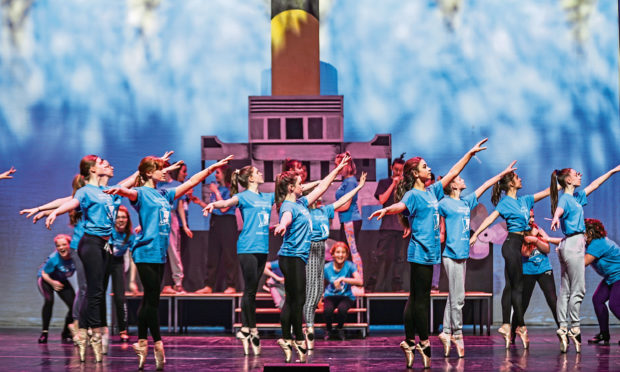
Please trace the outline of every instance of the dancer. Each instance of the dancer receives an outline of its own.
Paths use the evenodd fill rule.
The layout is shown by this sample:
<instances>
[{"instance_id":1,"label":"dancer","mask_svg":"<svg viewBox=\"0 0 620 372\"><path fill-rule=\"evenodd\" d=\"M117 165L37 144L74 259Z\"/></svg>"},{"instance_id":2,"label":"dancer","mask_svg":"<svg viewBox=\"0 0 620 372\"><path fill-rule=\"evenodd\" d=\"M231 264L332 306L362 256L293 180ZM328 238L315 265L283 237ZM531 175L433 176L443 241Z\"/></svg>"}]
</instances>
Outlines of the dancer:
<instances>
[{"instance_id":1,"label":"dancer","mask_svg":"<svg viewBox=\"0 0 620 372\"><path fill-rule=\"evenodd\" d=\"M337 242L331 247L330 251L333 261L324 265L324 270L325 278L328 284L325 289L324 298L324 316L326 324L327 333L326 338L345 340L343 327L348 311L353 305L356 299L351 290L352 286L362 286L363 282L361 277L357 271L357 266L347 259L350 255L350 251L345 242ZM338 308L338 315L336 316L337 326L334 331L333 326L334 310Z\"/></svg>"},{"instance_id":2,"label":"dancer","mask_svg":"<svg viewBox=\"0 0 620 372\"><path fill-rule=\"evenodd\" d=\"M208 248L207 252L206 271L204 278L204 287L195 293L204 294L212 293L215 287L219 273L223 273L225 287L224 294L231 294L237 292L234 285L238 264L235 259L234 250L236 243L235 238L238 230L236 216L236 206L213 210L210 220ZM231 199L230 189L233 170L227 165L215 171L215 177L217 184L213 183L209 184L209 188L211 192L211 202Z\"/></svg>"},{"instance_id":3,"label":"dancer","mask_svg":"<svg viewBox=\"0 0 620 372\"><path fill-rule=\"evenodd\" d=\"M606 237L607 234L601 221L594 219L585 219L586 239L585 266L591 265L596 272L604 278L598 286L593 295L592 300L600 329L600 333L587 342L592 343L602 343L609 346L610 335L609 330L609 314L608 309L605 303L609 301L609 310L620 320L620 247L613 241Z\"/></svg>"},{"instance_id":4,"label":"dancer","mask_svg":"<svg viewBox=\"0 0 620 372\"><path fill-rule=\"evenodd\" d=\"M425 369L429 368L431 357L430 343L428 337L430 309L430 296L433 266L441 261L438 202L444 195L443 189L458 175L473 156L478 152L487 149L481 146L488 140L483 139L464 155L450 170L442 180L425 189L425 183L430 179L431 169L423 158L415 157L408 160L405 164L403 172L403 178L399 183L395 197L396 203L388 207L377 210L369 218L381 219L387 214L406 213L407 218L401 215L401 222L406 225L411 234L408 250L408 261L410 265L410 292L404 313L406 339L400 343L400 348L404 351L408 368L412 367L414 356L414 350L418 350L422 356ZM419 334L419 342L416 346L415 333Z\"/></svg>"},{"instance_id":5,"label":"dancer","mask_svg":"<svg viewBox=\"0 0 620 372\"><path fill-rule=\"evenodd\" d=\"M249 354L250 344L255 355L259 355L261 351L259 334L256 325L256 295L259 281L264 270L269 250L269 223L271 210L274 203L274 193L263 193L258 191L258 186L264 182L263 173L253 166L246 166L233 172L231 179L231 198L226 200L219 200L208 204L203 210L205 217L215 209L223 209L236 206L240 209L243 220L243 227L237 242L237 253L244 281L244 290L241 300L241 315L242 327L236 334L237 338L241 340L245 356ZM246 190L238 194L239 185Z\"/></svg>"},{"instance_id":6,"label":"dancer","mask_svg":"<svg viewBox=\"0 0 620 372\"><path fill-rule=\"evenodd\" d=\"M496 208L482 223L470 239L470 244L474 243L479 235L501 215L505 220L509 234L502 246L502 255L505 261L505 286L502 307L503 324L498 331L505 338L505 347L509 349L511 340L511 310L514 311L513 316L517 326L516 332L520 337L526 350L529 346L529 337L523 319L523 270L521 248L524 241L524 235L532 229L529 223L530 211L535 203L549 195L549 188L532 195L517 197L517 192L522 186L522 180L514 171L504 175L493 187L491 201ZM506 193L504 197L500 199L502 192Z\"/></svg>"},{"instance_id":7,"label":"dancer","mask_svg":"<svg viewBox=\"0 0 620 372\"><path fill-rule=\"evenodd\" d=\"M334 211L352 199L365 185L367 175L364 171L360 178L360 182L355 188L344 195L332 204L325 206L319 206L320 198L309 206L311 221L311 245L306 267L306 296L303 311L306 322L306 330L305 334L307 346L309 350L314 350L314 328L315 312L323 293L324 286L325 242L329 236L330 225L330 221L334 216Z\"/></svg>"},{"instance_id":8,"label":"dancer","mask_svg":"<svg viewBox=\"0 0 620 372\"><path fill-rule=\"evenodd\" d=\"M62 343L68 342L72 342L72 335L70 329L73 325L72 308L75 296L75 292L71 284L67 279L75 273L75 267L72 259L70 245L71 239L68 235L60 234L54 238L54 243L56 247L55 251L49 255L38 271L38 288L45 301L42 310L42 333L38 340L38 343L47 343L49 326L52 314L52 310L54 302L54 292L58 294L59 296L69 309L65 318L65 322L61 336Z\"/></svg>"},{"instance_id":9,"label":"dancer","mask_svg":"<svg viewBox=\"0 0 620 372\"><path fill-rule=\"evenodd\" d=\"M551 229L555 231L560 225L565 238L559 245L558 250L561 267L561 286L557 306L558 320L560 324L557 334L560 340L560 350L564 353L568 348L568 336L573 340L576 352L581 352L580 311L580 307L585 295L585 269L584 265L585 241L584 233L585 229L583 206L587 204L587 196L603 184L607 179L620 170L620 164L595 180L581 191L575 191L581 184L582 174L571 168L565 168L561 170L554 170L551 175L551 210L553 217ZM558 200L558 183L563 192Z\"/></svg>"},{"instance_id":10,"label":"dancer","mask_svg":"<svg viewBox=\"0 0 620 372\"><path fill-rule=\"evenodd\" d=\"M444 347L444 356L449 357L451 342L455 345L459 357L464 357L465 353L462 331L462 310L465 300L465 281L466 263L469 256L470 220L470 212L478 203L478 198L505 175L515 170L514 166L517 161L513 161L509 166L500 173L485 182L471 194L463 197L461 193L466 187L465 181L458 175L444 188L444 193L449 197L444 197L439 203L439 213L445 223L445 247L442 257L449 287L449 292L444 313L443 324L443 332L438 336Z\"/></svg>"},{"instance_id":11,"label":"dancer","mask_svg":"<svg viewBox=\"0 0 620 372\"><path fill-rule=\"evenodd\" d=\"M334 170L329 174L306 196L302 196L301 177L292 171L284 172L277 176L276 181L275 199L279 212L280 222L275 226L274 235L284 235L284 239L278 254L280 267L285 279L285 303L281 313L282 338L277 341L285 354L286 363L291 361L293 346L297 352L301 362L306 362L307 347L302 329L303 315L303 306L305 301L306 279L306 263L308 259L311 243L311 218L307 207L315 202L327 189L337 175L350 161L349 155L345 155ZM291 325L295 334L296 340L292 341Z\"/></svg>"},{"instance_id":12,"label":"dancer","mask_svg":"<svg viewBox=\"0 0 620 372\"><path fill-rule=\"evenodd\" d=\"M340 226L340 241L347 241L345 230L345 224L350 223L353 228L355 241L359 240L358 239L362 224L362 220L357 196L356 194L351 201L346 203L336 210L338 214L341 225ZM337 166L345 157L351 159L348 165L342 168L340 175L342 179L342 182L340 186L336 191L335 197L338 199L355 188L358 184L355 174L357 172L355 164L349 153L345 152L337 155L335 161ZM351 246L351 242L347 243Z\"/></svg>"},{"instance_id":13,"label":"dancer","mask_svg":"<svg viewBox=\"0 0 620 372\"><path fill-rule=\"evenodd\" d=\"M160 294L160 289L169 241L171 207L174 200L179 198L202 181L216 169L226 164L232 157L232 155L210 166L194 175L187 181L173 189L155 189L158 182L163 182L166 178L163 159L151 156L142 159L138 168L140 177L136 182L137 187L130 189L123 187L116 187L105 190L106 194L123 196L128 198L138 213L140 225L142 229L141 233L135 240L132 250L132 255L145 291L138 312L138 342L132 345L139 359L139 368L143 369L148 350L147 336L149 330L154 343L154 351L157 370L163 369L165 362L165 354L160 332L158 311Z\"/></svg>"}]
</instances>

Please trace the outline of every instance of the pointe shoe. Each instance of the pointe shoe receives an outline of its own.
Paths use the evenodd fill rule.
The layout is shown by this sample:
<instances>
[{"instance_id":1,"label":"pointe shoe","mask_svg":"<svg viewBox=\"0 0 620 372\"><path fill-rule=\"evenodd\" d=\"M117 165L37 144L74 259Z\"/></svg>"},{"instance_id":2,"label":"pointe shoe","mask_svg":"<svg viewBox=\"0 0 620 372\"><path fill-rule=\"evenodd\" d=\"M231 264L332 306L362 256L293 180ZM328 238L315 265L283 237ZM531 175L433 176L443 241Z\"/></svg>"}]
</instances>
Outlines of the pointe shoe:
<instances>
[{"instance_id":1,"label":"pointe shoe","mask_svg":"<svg viewBox=\"0 0 620 372\"><path fill-rule=\"evenodd\" d=\"M46 344L48 340L48 333L49 332L45 331L44 332L43 331L38 339L38 343L41 344Z\"/></svg>"},{"instance_id":2,"label":"pointe shoe","mask_svg":"<svg viewBox=\"0 0 620 372\"><path fill-rule=\"evenodd\" d=\"M400 347L403 351L405 353L407 368L412 368L412 367L414 360L414 351L416 347L415 344L411 345L408 344L407 341L403 341L400 343Z\"/></svg>"},{"instance_id":3,"label":"pointe shoe","mask_svg":"<svg viewBox=\"0 0 620 372\"><path fill-rule=\"evenodd\" d=\"M521 339L525 350L529 348L529 338L527 330L525 326L520 326L519 328L518 326L515 332Z\"/></svg>"},{"instance_id":4,"label":"pointe shoe","mask_svg":"<svg viewBox=\"0 0 620 372\"><path fill-rule=\"evenodd\" d=\"M424 368L430 368L431 358L431 352L430 341L426 346L422 346L420 342L416 345L416 349L418 350L421 355L423 359Z\"/></svg>"},{"instance_id":5,"label":"pointe shoe","mask_svg":"<svg viewBox=\"0 0 620 372\"><path fill-rule=\"evenodd\" d=\"M277 342L284 352L285 356L285 362L288 363L291 361L292 357L292 348L293 348L291 340L278 339Z\"/></svg>"},{"instance_id":6,"label":"pointe shoe","mask_svg":"<svg viewBox=\"0 0 620 372\"><path fill-rule=\"evenodd\" d=\"M250 341L250 333L246 333L240 330L236 333L236 338L240 340L241 340L244 352L244 355L249 355Z\"/></svg>"},{"instance_id":7,"label":"pointe shoe","mask_svg":"<svg viewBox=\"0 0 620 372\"><path fill-rule=\"evenodd\" d=\"M510 324L503 324L498 330L499 333L503 335L505 342L505 349L509 349L511 341L511 329Z\"/></svg>"},{"instance_id":8,"label":"pointe shoe","mask_svg":"<svg viewBox=\"0 0 620 372\"><path fill-rule=\"evenodd\" d=\"M463 358L465 355L465 351L463 338L462 334L458 334L460 335L452 335L451 340L454 344L456 348L459 358Z\"/></svg>"},{"instance_id":9,"label":"pointe shoe","mask_svg":"<svg viewBox=\"0 0 620 372\"><path fill-rule=\"evenodd\" d=\"M91 339L90 342L91 345L95 356L95 360L97 363L102 362L103 354L103 349L102 334L100 333L95 333Z\"/></svg>"},{"instance_id":10,"label":"pointe shoe","mask_svg":"<svg viewBox=\"0 0 620 372\"><path fill-rule=\"evenodd\" d=\"M580 328L576 327L573 327L573 328L569 330L567 334L571 339L573 342L575 346L575 351L578 353L582 352L581 351L581 337Z\"/></svg>"},{"instance_id":11,"label":"pointe shoe","mask_svg":"<svg viewBox=\"0 0 620 372\"><path fill-rule=\"evenodd\" d=\"M77 340L76 342L78 347L79 357L81 362L85 362L86 348L86 347L88 343L88 334L86 329L79 328L77 336Z\"/></svg>"},{"instance_id":12,"label":"pointe shoe","mask_svg":"<svg viewBox=\"0 0 620 372\"><path fill-rule=\"evenodd\" d=\"M129 342L130 337L129 336L127 331L120 331L119 334L120 338L123 343Z\"/></svg>"},{"instance_id":13,"label":"pointe shoe","mask_svg":"<svg viewBox=\"0 0 620 372\"><path fill-rule=\"evenodd\" d=\"M600 344L602 341L602 345L606 346L610 345L610 337L609 333L603 334L605 333L599 333L592 338L588 340L588 344Z\"/></svg>"},{"instance_id":14,"label":"pointe shoe","mask_svg":"<svg viewBox=\"0 0 620 372\"><path fill-rule=\"evenodd\" d=\"M249 338L250 344L250 345L254 354L255 355L259 355L261 354L261 350L260 339L258 335L259 334L250 334L250 340Z\"/></svg>"},{"instance_id":15,"label":"pointe shoe","mask_svg":"<svg viewBox=\"0 0 620 372\"><path fill-rule=\"evenodd\" d=\"M306 343L308 350L313 350L314 348L315 335L314 334L314 328L312 327L307 327L306 329L305 340L306 338Z\"/></svg>"},{"instance_id":16,"label":"pointe shoe","mask_svg":"<svg viewBox=\"0 0 620 372\"><path fill-rule=\"evenodd\" d=\"M301 341L294 341L293 345L299 356L299 358L301 363L305 363L307 359L307 348L304 340Z\"/></svg>"},{"instance_id":17,"label":"pointe shoe","mask_svg":"<svg viewBox=\"0 0 620 372\"><path fill-rule=\"evenodd\" d=\"M441 332L438 337L442 343L444 350L444 357L449 357L450 350L451 336L451 335L444 332Z\"/></svg>"},{"instance_id":18,"label":"pointe shoe","mask_svg":"<svg viewBox=\"0 0 620 372\"><path fill-rule=\"evenodd\" d=\"M557 335L560 341L560 349L562 353L566 353L568 349L568 333L566 328L559 328L556 332Z\"/></svg>"},{"instance_id":19,"label":"pointe shoe","mask_svg":"<svg viewBox=\"0 0 620 372\"><path fill-rule=\"evenodd\" d=\"M139 360L139 367L138 365L139 370L140 370L144 369L144 365L146 360L148 349L148 344L147 340L140 340L136 343L132 344L132 346Z\"/></svg>"},{"instance_id":20,"label":"pointe shoe","mask_svg":"<svg viewBox=\"0 0 620 372\"><path fill-rule=\"evenodd\" d=\"M166 362L164 348L163 342L161 340L154 343L154 353L156 364L156 370L163 370L165 362Z\"/></svg>"},{"instance_id":21,"label":"pointe shoe","mask_svg":"<svg viewBox=\"0 0 620 372\"><path fill-rule=\"evenodd\" d=\"M104 332L103 334L102 332L102 352L105 356L106 355L108 354L109 344L109 334L108 332Z\"/></svg>"}]
</instances>

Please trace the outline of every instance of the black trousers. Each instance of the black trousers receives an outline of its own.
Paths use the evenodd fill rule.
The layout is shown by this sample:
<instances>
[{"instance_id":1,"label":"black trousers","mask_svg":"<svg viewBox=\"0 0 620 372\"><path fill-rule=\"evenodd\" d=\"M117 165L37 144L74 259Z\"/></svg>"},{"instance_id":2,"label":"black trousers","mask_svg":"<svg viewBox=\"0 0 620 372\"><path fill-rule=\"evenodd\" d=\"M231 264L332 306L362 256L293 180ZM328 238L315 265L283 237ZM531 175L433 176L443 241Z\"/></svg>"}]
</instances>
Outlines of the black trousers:
<instances>
[{"instance_id":1,"label":"black trousers","mask_svg":"<svg viewBox=\"0 0 620 372\"><path fill-rule=\"evenodd\" d=\"M393 291L398 291L403 290L403 276L407 269L406 256L409 239L402 237L403 232L396 230L380 230L378 242L376 246L371 247L369 254L369 264L367 268L365 267L368 278L366 289L370 292Z\"/></svg>"},{"instance_id":2,"label":"black trousers","mask_svg":"<svg viewBox=\"0 0 620 372\"><path fill-rule=\"evenodd\" d=\"M531 275L523 275L523 298L522 303L524 314L527 310L536 284L537 282L543 293L548 306L551 311L557 326L559 329L559 325L556 308L557 298L556 288L554 278L553 271L549 270L541 274ZM513 317L512 328L514 333L517 327L514 315Z\"/></svg>"},{"instance_id":3,"label":"black trousers","mask_svg":"<svg viewBox=\"0 0 620 372\"><path fill-rule=\"evenodd\" d=\"M256 328L256 295L258 288L259 281L264 271L268 254L254 254L239 254L238 256L244 280L244 291L241 300L241 318L243 327Z\"/></svg>"},{"instance_id":4,"label":"black trousers","mask_svg":"<svg viewBox=\"0 0 620 372\"><path fill-rule=\"evenodd\" d=\"M136 263L137 268L144 290L144 294L138 310L138 339L147 339L149 329L154 343L161 340L159 317L159 306L161 286L163 278L165 264L147 263Z\"/></svg>"},{"instance_id":5,"label":"black trousers","mask_svg":"<svg viewBox=\"0 0 620 372\"><path fill-rule=\"evenodd\" d=\"M513 315L516 326L524 326L524 320L523 316L524 312L522 303L523 299L523 274L522 263L521 246L524 240L524 236L514 233L509 233L502 247L502 255L505 261L505 286L501 300L502 306L502 316L504 324L511 324L511 310L514 311Z\"/></svg>"},{"instance_id":6,"label":"black trousers","mask_svg":"<svg viewBox=\"0 0 620 372\"><path fill-rule=\"evenodd\" d=\"M46 282L43 278L39 277L38 280L38 287L40 292L44 298L44 304L42 310L42 330L47 332L51 319L54 300L54 292L56 292L69 309L65 317L65 322L63 332L67 330L68 325L73 322L72 308L75 297L75 292L70 282L66 281L61 281L64 287L60 291L56 291L50 284Z\"/></svg>"},{"instance_id":7,"label":"black trousers","mask_svg":"<svg viewBox=\"0 0 620 372\"><path fill-rule=\"evenodd\" d=\"M80 311L79 328L95 328L107 326L106 317L106 305L105 290L107 286L106 281L109 275L109 267L111 258L111 254L104 249L107 241L101 237L88 234L84 234L79 243L78 248L78 253L84 267L87 285L85 306L82 306Z\"/></svg>"},{"instance_id":8,"label":"black trousers","mask_svg":"<svg viewBox=\"0 0 620 372\"><path fill-rule=\"evenodd\" d=\"M409 295L404 312L404 321L406 337L409 341L415 339L416 331L419 336L420 341L427 340L429 331L430 301L430 297L433 269L433 265L424 265L410 262L410 290Z\"/></svg>"},{"instance_id":9,"label":"black trousers","mask_svg":"<svg viewBox=\"0 0 620 372\"><path fill-rule=\"evenodd\" d=\"M301 258L297 257L279 256L279 262L280 268L284 276L285 296L285 303L281 313L281 321L282 335L285 340L292 339L291 328L292 327L297 341L305 340L302 328L303 318L303 306L305 302L306 280L305 263Z\"/></svg>"},{"instance_id":10,"label":"black trousers","mask_svg":"<svg viewBox=\"0 0 620 372\"><path fill-rule=\"evenodd\" d=\"M214 289L218 278L218 272L223 272L224 276L224 287L235 287L235 279L237 276L237 269L238 267L236 255L237 231L237 223L235 215L221 215L211 214L206 264L206 269L204 281L204 286L208 286Z\"/></svg>"},{"instance_id":11,"label":"black trousers","mask_svg":"<svg viewBox=\"0 0 620 372\"><path fill-rule=\"evenodd\" d=\"M124 257L118 257L112 256L109 275L112 281L112 291L114 295L113 297L117 322L119 331L127 331L127 305L125 295L126 284L125 282L124 261ZM109 281L105 280L106 288Z\"/></svg>"},{"instance_id":12,"label":"black trousers","mask_svg":"<svg viewBox=\"0 0 620 372\"><path fill-rule=\"evenodd\" d=\"M331 332L334 317L337 322L337 329L342 329L347 315L348 310L353 306L353 301L347 296L324 296L324 316L327 330ZM338 314L334 316L334 314L336 307L338 310Z\"/></svg>"}]
</instances>

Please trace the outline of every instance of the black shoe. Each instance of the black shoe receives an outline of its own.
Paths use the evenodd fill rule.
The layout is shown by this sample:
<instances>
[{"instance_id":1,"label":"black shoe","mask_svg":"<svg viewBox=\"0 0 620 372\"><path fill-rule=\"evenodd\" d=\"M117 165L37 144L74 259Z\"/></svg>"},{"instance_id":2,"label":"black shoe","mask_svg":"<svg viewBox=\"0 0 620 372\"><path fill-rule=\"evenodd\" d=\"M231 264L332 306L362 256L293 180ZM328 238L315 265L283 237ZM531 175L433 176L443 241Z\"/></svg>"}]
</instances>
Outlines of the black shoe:
<instances>
[{"instance_id":1,"label":"black shoe","mask_svg":"<svg viewBox=\"0 0 620 372\"><path fill-rule=\"evenodd\" d=\"M73 338L71 332L67 329L68 330L63 331L61 335L61 343L65 344L69 344L73 343Z\"/></svg>"},{"instance_id":2,"label":"black shoe","mask_svg":"<svg viewBox=\"0 0 620 372\"><path fill-rule=\"evenodd\" d=\"M42 332L39 338L38 339L38 343L41 344L46 344L48 340L48 332Z\"/></svg>"},{"instance_id":3,"label":"black shoe","mask_svg":"<svg viewBox=\"0 0 620 372\"><path fill-rule=\"evenodd\" d=\"M600 333L598 334L597 334L592 338L588 340L588 344L600 344L608 346L610 343L610 337L608 333L606 334Z\"/></svg>"}]
</instances>

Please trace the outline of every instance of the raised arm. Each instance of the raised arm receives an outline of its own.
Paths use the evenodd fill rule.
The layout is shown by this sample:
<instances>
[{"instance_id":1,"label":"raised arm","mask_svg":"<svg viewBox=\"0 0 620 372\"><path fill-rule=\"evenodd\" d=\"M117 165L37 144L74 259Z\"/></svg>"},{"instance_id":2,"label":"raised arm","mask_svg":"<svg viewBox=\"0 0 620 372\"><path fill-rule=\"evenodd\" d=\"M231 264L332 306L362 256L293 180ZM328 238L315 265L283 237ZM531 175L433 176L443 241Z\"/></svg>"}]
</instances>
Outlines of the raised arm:
<instances>
[{"instance_id":1,"label":"raised arm","mask_svg":"<svg viewBox=\"0 0 620 372\"><path fill-rule=\"evenodd\" d=\"M318 181L314 181L306 183L301 185L302 191L303 192L304 192L313 188L319 185L321 181L322 180L316 180Z\"/></svg>"},{"instance_id":2,"label":"raised arm","mask_svg":"<svg viewBox=\"0 0 620 372\"><path fill-rule=\"evenodd\" d=\"M274 233L274 235L279 235L283 236L286 231L287 227L292 223L292 213L288 211L287 211L283 213L279 223L275 226Z\"/></svg>"},{"instance_id":3,"label":"raised arm","mask_svg":"<svg viewBox=\"0 0 620 372\"><path fill-rule=\"evenodd\" d=\"M488 228L499 216L499 212L495 211L493 211L482 223L479 227L470 238L470 245L475 243L479 234Z\"/></svg>"},{"instance_id":4,"label":"raised arm","mask_svg":"<svg viewBox=\"0 0 620 372\"><path fill-rule=\"evenodd\" d=\"M356 194L362 189L365 184L367 176L367 172L363 172L360 178L360 182L359 183L355 188L344 195L335 202L333 203L334 209L335 211L343 205L351 201Z\"/></svg>"},{"instance_id":5,"label":"raised arm","mask_svg":"<svg viewBox=\"0 0 620 372\"><path fill-rule=\"evenodd\" d=\"M345 155L337 166L322 180L320 182L307 196L308 201L308 205L313 204L320 196L324 194L327 189L334 180L338 174L350 161L350 157L347 155Z\"/></svg>"},{"instance_id":6,"label":"raised arm","mask_svg":"<svg viewBox=\"0 0 620 372\"><path fill-rule=\"evenodd\" d=\"M370 215L368 219L370 220L374 217L376 217L378 221L379 220L381 220L387 213L388 215L397 214L402 212L406 209L406 205L402 202L398 202L389 206L378 210L374 212Z\"/></svg>"},{"instance_id":7,"label":"raised arm","mask_svg":"<svg viewBox=\"0 0 620 372\"><path fill-rule=\"evenodd\" d=\"M538 202L540 200L549 196L550 194L550 188L547 188L535 194L534 195L534 202Z\"/></svg>"},{"instance_id":8,"label":"raised arm","mask_svg":"<svg viewBox=\"0 0 620 372\"><path fill-rule=\"evenodd\" d=\"M586 195L588 195L595 190L614 174L620 171L620 165L617 166L601 176L588 185L584 190L585 190Z\"/></svg>"},{"instance_id":9,"label":"raised arm","mask_svg":"<svg viewBox=\"0 0 620 372\"><path fill-rule=\"evenodd\" d=\"M79 202L77 199L73 198L72 199L64 203L47 217L46 222L46 227L51 230L51 226L54 222L57 216L68 212L75 209L79 206Z\"/></svg>"},{"instance_id":10,"label":"raised arm","mask_svg":"<svg viewBox=\"0 0 620 372\"><path fill-rule=\"evenodd\" d=\"M229 163L227 162L231 160L235 157L232 155L230 155L224 159L223 159L201 171L195 174L187 181L180 185L176 188L175 199L177 199L182 196L188 191L199 184L201 182L218 168Z\"/></svg>"},{"instance_id":11,"label":"raised arm","mask_svg":"<svg viewBox=\"0 0 620 372\"><path fill-rule=\"evenodd\" d=\"M475 190L476 198L480 198L483 193L495 184L505 175L516 170L517 168L513 166L517 163L515 159L514 161L510 163L508 167L498 174L485 182L479 187Z\"/></svg>"},{"instance_id":12,"label":"raised arm","mask_svg":"<svg viewBox=\"0 0 620 372\"><path fill-rule=\"evenodd\" d=\"M208 214L213 212L213 209L219 209L221 210L230 208L230 207L238 205L239 201L238 197L236 195L226 200L220 200L207 204L203 209L203 214L205 217L209 215Z\"/></svg>"},{"instance_id":13,"label":"raised arm","mask_svg":"<svg viewBox=\"0 0 620 372\"><path fill-rule=\"evenodd\" d=\"M488 139L487 137L479 142L462 157L450 170L440 181L443 188L450 184L455 177L458 176L463 169L468 163L473 156L477 153L488 148L482 146Z\"/></svg>"},{"instance_id":14,"label":"raised arm","mask_svg":"<svg viewBox=\"0 0 620 372\"><path fill-rule=\"evenodd\" d=\"M137 190L131 189L124 187L120 187L116 186L102 191L104 192L104 193L112 195L119 195L127 198L134 203L137 199L138 194Z\"/></svg>"},{"instance_id":15,"label":"raised arm","mask_svg":"<svg viewBox=\"0 0 620 372\"><path fill-rule=\"evenodd\" d=\"M4 172L0 173L0 180L3 179L11 179L14 177L10 175L16 172L16 169L13 167L10 168L10 169Z\"/></svg>"},{"instance_id":16,"label":"raised arm","mask_svg":"<svg viewBox=\"0 0 620 372\"><path fill-rule=\"evenodd\" d=\"M27 218L31 217L34 214L39 212L44 211L55 209L73 198L71 195L66 197L58 198L48 203L38 207L32 208L24 209L19 212L20 215L27 214L26 217Z\"/></svg>"}]
</instances>

